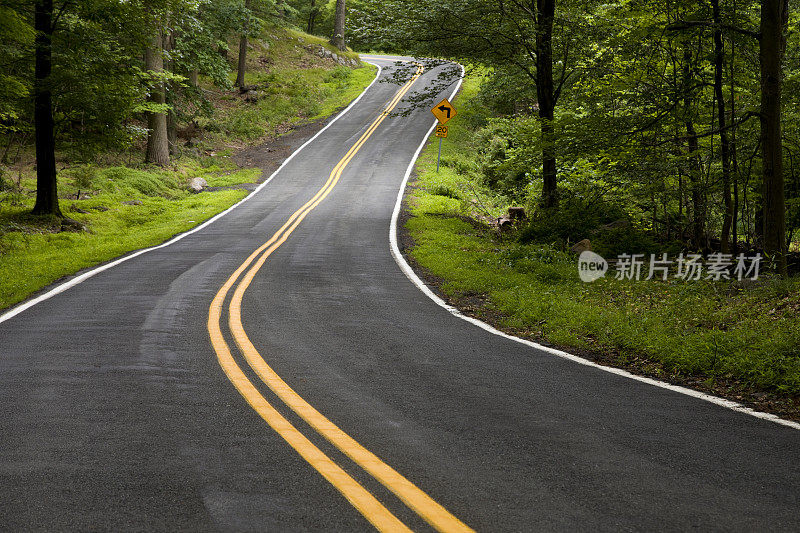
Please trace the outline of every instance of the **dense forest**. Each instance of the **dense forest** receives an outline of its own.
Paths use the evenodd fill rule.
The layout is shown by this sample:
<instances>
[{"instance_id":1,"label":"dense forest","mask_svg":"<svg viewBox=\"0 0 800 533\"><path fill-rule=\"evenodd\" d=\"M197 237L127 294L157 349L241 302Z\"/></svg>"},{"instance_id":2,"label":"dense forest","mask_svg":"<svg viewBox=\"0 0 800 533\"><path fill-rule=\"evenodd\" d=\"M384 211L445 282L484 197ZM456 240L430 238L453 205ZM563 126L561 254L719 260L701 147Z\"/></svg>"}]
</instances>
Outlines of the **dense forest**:
<instances>
[{"instance_id":1,"label":"dense forest","mask_svg":"<svg viewBox=\"0 0 800 533\"><path fill-rule=\"evenodd\" d=\"M34 212L58 214L54 146L86 161L99 151L140 143L146 163L168 165L178 129L212 110L197 83L200 76L223 88L243 87L248 41L265 23L292 26L327 37L341 49L374 50L456 60L485 76L480 96L495 114L483 126L481 179L514 202L527 202L568 227L580 212L611 222L622 212L647 234L626 244L647 248L647 238L698 251L762 251L775 269L786 274L788 253L794 250L800 225L800 133L797 126L800 72L797 13L789 1L712 0L701 2L638 0L614 3L544 0L534 2L467 0L381 2L370 0L253 0L116 2L112 0L8 1L0 9L0 157L7 164L20 148L35 144L39 184ZM239 41L235 64L228 56Z\"/></svg>"},{"instance_id":2,"label":"dense forest","mask_svg":"<svg viewBox=\"0 0 800 533\"><path fill-rule=\"evenodd\" d=\"M58 205L56 151L65 162L91 162L97 154L142 145L144 162L163 167L169 164L171 155L175 153L179 128L196 127L196 118L215 112L200 79L224 89L246 92L245 77L249 39L260 35L263 27L291 26L310 15L281 0L165 0L126 2L111 0L36 0L11 0L0 7L0 164L12 164L26 148L35 146L37 186L34 214L62 216ZM331 33L337 22L333 6L313 8L309 30L327 30L333 43L344 49L343 39Z\"/></svg>"},{"instance_id":3,"label":"dense forest","mask_svg":"<svg viewBox=\"0 0 800 533\"><path fill-rule=\"evenodd\" d=\"M624 211L658 240L694 250L731 252L759 249L779 271L786 272L785 252L793 247L800 224L800 136L796 125L800 100L797 86L799 73L798 15L792 3L779 0L752 2L737 0L688 2L671 0L638 0L621 2L561 1L428 1L379 2L370 0L351 3L352 46L455 59L472 68L490 72L480 94L497 114L485 127L484 160L480 171L485 181L513 198L537 198L538 207L549 210L547 216L574 219L579 214Z\"/></svg>"}]
</instances>

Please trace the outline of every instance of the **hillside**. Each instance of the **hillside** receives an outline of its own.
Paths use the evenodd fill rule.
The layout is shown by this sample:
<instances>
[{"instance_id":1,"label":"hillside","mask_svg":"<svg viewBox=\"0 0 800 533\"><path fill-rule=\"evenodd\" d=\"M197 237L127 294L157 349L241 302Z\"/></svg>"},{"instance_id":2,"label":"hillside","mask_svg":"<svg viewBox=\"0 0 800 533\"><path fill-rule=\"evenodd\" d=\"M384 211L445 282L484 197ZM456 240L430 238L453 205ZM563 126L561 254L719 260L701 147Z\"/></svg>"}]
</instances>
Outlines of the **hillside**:
<instances>
[{"instance_id":1,"label":"hillside","mask_svg":"<svg viewBox=\"0 0 800 533\"><path fill-rule=\"evenodd\" d=\"M204 101L179 121L171 164L163 168L143 164L144 137L136 138L127 146L95 152L88 159L66 141L57 145L58 197L65 219L30 216L35 197L36 183L35 156L30 137L22 142L6 139L9 146L7 163L0 166L0 272L0 309L11 306L58 279L136 249L155 245L199 224L245 197L265 175L261 168L252 167L252 158L236 157L245 149L271 153L270 144L301 126L322 122L358 95L374 78L374 68L361 64L356 54L337 52L323 40L295 30L273 27L264 29L260 39L250 40L245 90L215 85L203 75L197 80ZM129 124L130 131L141 131L147 124L142 116ZM229 63L236 66L237 48L231 41ZM189 185L205 182L203 193L196 194Z\"/></svg>"}]
</instances>

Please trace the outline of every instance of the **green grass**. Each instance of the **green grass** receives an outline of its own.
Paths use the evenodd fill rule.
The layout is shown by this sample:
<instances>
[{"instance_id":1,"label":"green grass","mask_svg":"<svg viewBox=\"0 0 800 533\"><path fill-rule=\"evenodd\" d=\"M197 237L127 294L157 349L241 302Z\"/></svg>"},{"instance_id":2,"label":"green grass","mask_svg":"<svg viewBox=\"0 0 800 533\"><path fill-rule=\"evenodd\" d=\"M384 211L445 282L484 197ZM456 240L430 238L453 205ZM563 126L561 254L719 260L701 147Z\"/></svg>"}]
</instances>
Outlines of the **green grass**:
<instances>
[{"instance_id":1,"label":"green grass","mask_svg":"<svg viewBox=\"0 0 800 533\"><path fill-rule=\"evenodd\" d=\"M239 96L232 94L224 95L219 104L229 109L225 114L200 121L201 125L219 133L220 138L251 143L270 136L277 136L295 126L328 116L357 97L374 78L376 67L366 64L354 69L339 65L332 60L320 58L315 52L321 46L349 59L358 59L357 53L338 51L322 39L295 30L272 28L265 33L265 41L253 43L253 50L247 55L248 67L244 84L257 88L258 98L257 102L246 102ZM235 80L235 73L231 73L231 81Z\"/></svg>"},{"instance_id":2,"label":"green grass","mask_svg":"<svg viewBox=\"0 0 800 533\"><path fill-rule=\"evenodd\" d=\"M64 276L114 258L130 251L158 244L201 223L244 197L248 193L242 189L194 194L187 191L186 186L192 177L199 176L213 184L218 173L191 169L184 175L172 172L112 167L98 171L87 191L92 198L83 200L62 199L60 203L63 214L85 225L89 231L79 232L60 231L60 221L48 218L32 217L28 213L32 205L32 197L17 198L17 205L9 205L9 193L2 195L0 205L0 308L8 307ZM246 169L229 172L225 177L228 183L254 182L260 174L260 170ZM61 190L71 192L76 188L65 178Z\"/></svg>"},{"instance_id":3,"label":"green grass","mask_svg":"<svg viewBox=\"0 0 800 533\"><path fill-rule=\"evenodd\" d=\"M322 40L296 31L273 28L267 30L268 43L253 42L254 52L249 59L248 84L261 84L259 102L245 102L238 94L209 88L216 111L213 117L202 121L201 126L211 126L197 149L185 151L186 155L173 161L173 168L163 170L144 167L70 165L68 160L59 164L59 193L62 214L85 225L88 231L78 232L61 231L61 220L29 216L35 196L35 175L31 156L28 164L19 164L12 173L0 166L0 310L14 305L60 278L135 250L156 245L199 224L232 205L247 195L247 190L235 189L193 194L186 188L193 177L203 177L211 187L226 187L259 181L260 169L241 169L231 161L233 147L281 134L295 125L328 116L354 99L374 79L375 69L370 66L352 69L336 65L332 60L319 58L312 49L318 46L330 46ZM343 55L351 59L358 57L349 52Z\"/></svg>"},{"instance_id":4,"label":"green grass","mask_svg":"<svg viewBox=\"0 0 800 533\"><path fill-rule=\"evenodd\" d=\"M484 118L479 104L472 99L478 91L479 79L468 79L456 103L460 116L449 123L451 136L443 142L442 171L436 174L436 138L424 151L418 165L419 177L409 206L413 216L406 225L416 243L410 255L423 268L444 281L440 289L453 299L486 296L488 306L479 312L485 318L502 317L500 326L519 334L545 340L568 349L589 350L619 364L647 370L650 374L703 383L712 388L726 384L748 390L761 390L792 398L800 394L800 279L785 280L763 277L757 283L657 281L623 281L607 277L590 284L579 281L576 256L547 244L520 245L513 236L501 235L489 226L467 220L500 215L510 202L482 186L471 170L475 163L475 132Z\"/></svg>"},{"instance_id":5,"label":"green grass","mask_svg":"<svg viewBox=\"0 0 800 533\"><path fill-rule=\"evenodd\" d=\"M219 130L225 138L247 141L254 141L292 127L328 116L354 99L375 77L375 68L369 65L358 69L351 69L340 66L331 70L319 68L307 69L289 69L278 72L262 72L247 74L246 84L262 87L257 103L237 106L227 115L219 118L212 128Z\"/></svg>"}]
</instances>

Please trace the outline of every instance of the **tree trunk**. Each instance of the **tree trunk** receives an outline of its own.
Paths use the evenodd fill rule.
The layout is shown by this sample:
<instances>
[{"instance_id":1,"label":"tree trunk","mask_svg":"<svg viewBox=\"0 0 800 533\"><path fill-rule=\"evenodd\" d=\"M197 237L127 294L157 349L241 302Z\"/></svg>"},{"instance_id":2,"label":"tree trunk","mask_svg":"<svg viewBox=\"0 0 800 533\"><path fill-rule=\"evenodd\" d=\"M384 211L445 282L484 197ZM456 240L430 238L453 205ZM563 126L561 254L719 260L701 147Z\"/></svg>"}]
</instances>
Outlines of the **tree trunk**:
<instances>
[{"instance_id":1,"label":"tree trunk","mask_svg":"<svg viewBox=\"0 0 800 533\"><path fill-rule=\"evenodd\" d=\"M730 154L729 138L726 129L726 120L725 99L723 91L724 50L721 30L719 28L721 21L719 5L719 0L711 0L713 15L713 20L715 24L714 39L714 91L717 102L718 124L720 132L724 214L721 235L721 253L730 253L730 239L731 227L734 216L731 191Z\"/></svg>"},{"instance_id":2,"label":"tree trunk","mask_svg":"<svg viewBox=\"0 0 800 533\"><path fill-rule=\"evenodd\" d=\"M316 7L316 0L311 0L311 7L309 13L307 25L307 34L313 34L316 19L318 11Z\"/></svg>"},{"instance_id":3,"label":"tree trunk","mask_svg":"<svg viewBox=\"0 0 800 533\"><path fill-rule=\"evenodd\" d=\"M249 23L251 0L245 0L245 6L246 14L248 18L245 22L240 38L236 80L234 84L237 87L241 88L245 86L246 61L248 45L248 39L247 35L249 30Z\"/></svg>"},{"instance_id":4,"label":"tree trunk","mask_svg":"<svg viewBox=\"0 0 800 533\"><path fill-rule=\"evenodd\" d=\"M190 82L193 87L198 87L199 85L199 72L196 68L190 72Z\"/></svg>"},{"instance_id":5,"label":"tree trunk","mask_svg":"<svg viewBox=\"0 0 800 533\"><path fill-rule=\"evenodd\" d=\"M558 207L557 171L554 144L554 136L553 123L555 103L554 88L552 69L552 34L555 9L555 0L537 0L536 68L536 83L541 129L543 177L543 187L541 201L542 207L549 208Z\"/></svg>"},{"instance_id":6,"label":"tree trunk","mask_svg":"<svg viewBox=\"0 0 800 533\"><path fill-rule=\"evenodd\" d=\"M239 49L237 73L237 77L235 82L235 86L240 88L245 86L245 82L246 62L246 58L248 43L247 35L243 33L240 38Z\"/></svg>"},{"instance_id":7,"label":"tree trunk","mask_svg":"<svg viewBox=\"0 0 800 533\"><path fill-rule=\"evenodd\" d=\"M35 49L34 113L37 177L37 191L36 200L32 213L39 215L51 215L62 216L58 204L55 156L54 122L52 108L52 97L50 83L52 67L53 0L36 0L34 25L36 32Z\"/></svg>"},{"instance_id":8,"label":"tree trunk","mask_svg":"<svg viewBox=\"0 0 800 533\"><path fill-rule=\"evenodd\" d=\"M148 135L145 162L163 166L168 165L170 161L167 128L167 117L166 113L147 112L148 124ZM146 49L145 56L145 70L155 72L163 72L163 33L159 30L153 38L151 46ZM166 104L164 83L158 82L151 88L148 101L157 104Z\"/></svg>"},{"instance_id":9,"label":"tree trunk","mask_svg":"<svg viewBox=\"0 0 800 533\"><path fill-rule=\"evenodd\" d=\"M166 92L165 101L171 106L167 113L167 135L169 151L170 155L175 155L177 148L177 117L175 111L176 98L179 88L179 84L171 82L165 86ZM171 32L165 40L164 50L168 53L174 50L176 42L175 33ZM174 61L170 56L165 63L165 71L174 72Z\"/></svg>"},{"instance_id":10,"label":"tree trunk","mask_svg":"<svg viewBox=\"0 0 800 533\"><path fill-rule=\"evenodd\" d=\"M739 179L736 134L737 133L735 109L735 80L735 42L731 39L730 80L731 122L733 126L731 130L730 145L731 171L733 179L733 215L731 229L732 251L737 254L738 250L739 233L738 231L739 219L739 194L738 183ZM733 8L735 13L736 6L735 2Z\"/></svg>"},{"instance_id":11,"label":"tree trunk","mask_svg":"<svg viewBox=\"0 0 800 533\"><path fill-rule=\"evenodd\" d=\"M693 124L692 107L692 96L689 91L692 80L691 68L692 54L688 47L684 52L684 81L683 85L684 91L684 110L685 116L684 120L687 136L689 169L688 176L690 181L692 206L692 236L693 244L698 248L705 248L705 209L701 187L701 181L702 169L699 157L699 146L697 134Z\"/></svg>"},{"instance_id":12,"label":"tree trunk","mask_svg":"<svg viewBox=\"0 0 800 533\"><path fill-rule=\"evenodd\" d=\"M763 172L763 224L765 253L775 259L779 273L785 276L787 272L785 241L785 198L782 153L781 124L781 97L783 37L785 8L784 0L761 0L760 45L761 105L760 119L761 123Z\"/></svg>"},{"instance_id":13,"label":"tree trunk","mask_svg":"<svg viewBox=\"0 0 800 533\"><path fill-rule=\"evenodd\" d=\"M342 51L346 50L345 31L345 25L346 11L345 0L336 0L334 31L333 36L330 43Z\"/></svg>"}]
</instances>

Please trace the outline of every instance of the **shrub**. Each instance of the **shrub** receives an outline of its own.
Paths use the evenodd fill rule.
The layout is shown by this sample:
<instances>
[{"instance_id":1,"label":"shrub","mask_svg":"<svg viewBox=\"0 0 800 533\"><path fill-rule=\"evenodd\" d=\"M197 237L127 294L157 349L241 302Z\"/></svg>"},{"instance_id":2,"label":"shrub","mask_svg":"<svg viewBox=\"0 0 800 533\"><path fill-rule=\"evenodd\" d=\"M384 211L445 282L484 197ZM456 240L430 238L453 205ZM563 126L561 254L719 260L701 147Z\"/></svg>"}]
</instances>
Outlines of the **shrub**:
<instances>
[{"instance_id":1,"label":"shrub","mask_svg":"<svg viewBox=\"0 0 800 533\"><path fill-rule=\"evenodd\" d=\"M87 190L92 188L94 179L97 175L98 172L96 168L90 165L83 165L72 170L72 174L75 187L79 190Z\"/></svg>"},{"instance_id":2,"label":"shrub","mask_svg":"<svg viewBox=\"0 0 800 533\"><path fill-rule=\"evenodd\" d=\"M592 240L592 247L595 252L607 258L611 257L615 257L621 254L645 254L647 258L651 254L656 254L662 250L654 239L641 230L631 226L599 229Z\"/></svg>"},{"instance_id":3,"label":"shrub","mask_svg":"<svg viewBox=\"0 0 800 533\"><path fill-rule=\"evenodd\" d=\"M541 211L535 214L528 225L521 233L519 239L520 243L557 243L563 246L568 242L576 242L586 238L592 238L599 228L605 224L617 221L629 221L628 216L621 207L602 199L589 201L584 198L571 196L562 198L560 208Z\"/></svg>"}]
</instances>

